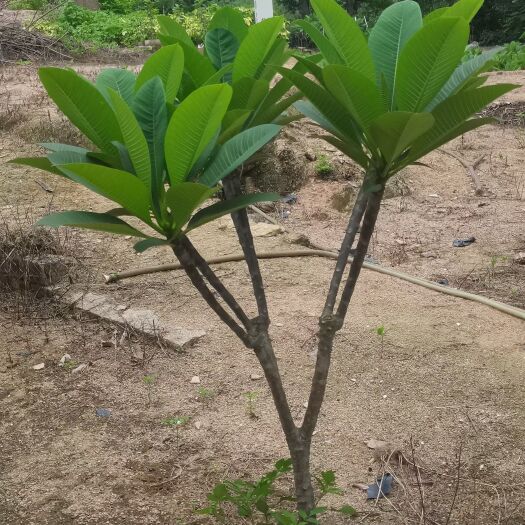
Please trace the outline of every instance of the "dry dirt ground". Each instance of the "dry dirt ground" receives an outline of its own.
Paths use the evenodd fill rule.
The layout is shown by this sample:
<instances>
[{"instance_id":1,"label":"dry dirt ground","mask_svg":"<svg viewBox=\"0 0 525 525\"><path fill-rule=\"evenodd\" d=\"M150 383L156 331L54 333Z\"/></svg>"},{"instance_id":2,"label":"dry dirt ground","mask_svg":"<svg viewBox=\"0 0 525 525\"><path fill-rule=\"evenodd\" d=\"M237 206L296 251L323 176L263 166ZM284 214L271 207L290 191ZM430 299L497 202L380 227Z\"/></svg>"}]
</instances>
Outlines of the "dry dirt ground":
<instances>
[{"instance_id":1,"label":"dry dirt ground","mask_svg":"<svg viewBox=\"0 0 525 525\"><path fill-rule=\"evenodd\" d=\"M101 277L108 272L172 261L170 253L161 249L134 255L132 240L84 232L60 234L67 253L78 261L70 273L74 286L109 295L121 305L153 309L165 323L205 330L207 335L181 352L117 326L84 316L48 299L23 300L20 293L4 293L0 305L0 524L16 525L106 524L119 525L213 523L192 513L205 504L207 492L222 479L259 477L287 452L266 384L250 377L261 372L255 359L214 317L181 272L150 275L107 286ZM337 337L328 391L314 440L313 470L334 469L345 493L328 504L349 503L361 511L357 523L419 524L422 506L428 525L525 525L525 334L523 322L479 304L463 301L364 270L346 324ZM380 217L371 255L383 265L432 280L443 279L458 287L525 308L525 267L514 262L514 257L525 250L525 128L517 126L488 126L445 147L471 164L485 155L477 169L484 195L475 195L471 179L459 161L438 151L424 160L430 166L409 168L391 187ZM10 158L41 153L35 142L79 140L77 134L58 116L38 86L34 67L21 66L0 72L0 102L4 131L0 132L0 193L3 228L22 226L52 209L107 209L108 203L76 186L38 171L6 164ZM317 322L333 264L331 260L312 258L262 261L273 321L271 332L294 414L301 417L313 369ZM297 192L298 201L273 211L284 227L328 248L337 248L359 175L353 165L314 137L315 128L298 122L279 139L279 156L300 164L308 179ZM363 492L351 485L372 482L383 467L364 443L370 439L386 440L401 450L409 465L388 464L399 480L388 500L367 502ZM206 257L238 253L233 230L213 224L192 236ZM251 305L248 273L241 263L229 263L216 269L245 305ZM256 239L259 250L293 249L289 235ZM316 161L306 161L305 152L311 158L327 155L335 174L324 178L316 176ZM178 436L160 422L174 415L190 417ZM87 368L77 375L57 364L65 353ZM493 75L490 80L525 83L525 74ZM452 240L473 236L477 241L467 248L452 248ZM525 102L525 87L503 100L514 105ZM109 418L96 417L96 408L110 409ZM383 343L374 331L380 325L387 329ZM420 464L420 488L410 462ZM225 523L246 523L231 513ZM90 75L98 68L84 65L78 68ZM247 394L255 398L250 417ZM344 523L332 515L324 523ZM149 387L144 381L145 375L155 378ZM190 383L193 376L200 376L200 385Z\"/></svg>"}]
</instances>

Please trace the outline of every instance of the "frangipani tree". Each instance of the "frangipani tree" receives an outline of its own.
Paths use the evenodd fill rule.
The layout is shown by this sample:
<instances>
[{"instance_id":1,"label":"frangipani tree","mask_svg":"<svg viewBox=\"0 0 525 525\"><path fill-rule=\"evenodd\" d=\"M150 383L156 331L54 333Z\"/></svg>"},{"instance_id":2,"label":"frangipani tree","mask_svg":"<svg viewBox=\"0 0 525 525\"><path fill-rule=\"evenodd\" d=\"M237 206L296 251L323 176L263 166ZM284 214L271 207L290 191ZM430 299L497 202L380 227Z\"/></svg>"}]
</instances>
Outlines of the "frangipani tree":
<instances>
[{"instance_id":1,"label":"frangipani tree","mask_svg":"<svg viewBox=\"0 0 525 525\"><path fill-rule=\"evenodd\" d=\"M325 394L334 339L342 327L375 225L387 180L408 165L418 163L423 156L451 139L491 121L474 117L486 105L515 86L509 85L483 86L487 55L461 65L469 34L469 22L483 1L464 0L423 20L417 3L411 0L399 2L386 9L367 40L353 19L333 0L311 0L325 34L303 24L322 54L313 60L300 59L295 69L278 68L284 79L270 90L270 72L283 62L277 28L280 23L271 18L258 25L272 37L265 41L255 26L245 32L239 25L217 26L234 35L240 30L238 50L222 60L212 42L232 37L221 31L207 39L207 56L198 58L177 26L164 27L166 46L152 56L136 79L130 72L104 72L94 86L71 71L48 68L41 70L42 83L62 111L98 147L95 151L63 145L44 145L51 152L47 158L17 160L74 180L116 202L119 207L105 214L67 212L46 217L39 224L76 226L141 237L136 247L140 250L160 244L168 245L205 301L258 359L267 380L292 459L298 515L285 523L315 523L320 510L315 508L310 463L312 439ZM297 108L327 131L326 139L357 162L366 174L351 215L319 323L317 359L305 416L299 425L294 421L269 333L270 318L264 285L245 207L249 202L277 199L276 195L241 196L239 176L227 177L277 133L283 112L295 100ZM193 246L188 236L194 228L231 211L251 279L258 314L252 319ZM224 180L227 200L198 210ZM353 243L360 227L361 231L353 259L340 291ZM119 218L128 214L140 220L145 228L138 229ZM301 93L285 96L293 82ZM301 74L308 69L313 79ZM201 58L212 62L204 67Z\"/></svg>"}]
</instances>

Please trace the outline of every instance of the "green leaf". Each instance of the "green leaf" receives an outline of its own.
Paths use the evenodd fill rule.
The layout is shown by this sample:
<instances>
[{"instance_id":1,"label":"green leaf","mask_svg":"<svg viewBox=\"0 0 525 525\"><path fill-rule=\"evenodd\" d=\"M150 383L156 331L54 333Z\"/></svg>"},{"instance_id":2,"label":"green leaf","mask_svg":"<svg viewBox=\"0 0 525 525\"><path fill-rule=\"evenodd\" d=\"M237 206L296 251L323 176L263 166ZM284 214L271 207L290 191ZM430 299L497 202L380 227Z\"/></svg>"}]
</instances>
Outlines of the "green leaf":
<instances>
[{"instance_id":1,"label":"green leaf","mask_svg":"<svg viewBox=\"0 0 525 525\"><path fill-rule=\"evenodd\" d=\"M209 78L216 74L216 71L208 57L201 54L193 45L189 46L181 43L184 53L185 71L196 88L203 85L207 82Z\"/></svg>"},{"instance_id":2,"label":"green leaf","mask_svg":"<svg viewBox=\"0 0 525 525\"><path fill-rule=\"evenodd\" d=\"M321 86L302 75L294 71L283 68L279 68L279 72L285 77L291 80L295 85L311 102L341 135L351 137L354 141L358 139L355 129L355 124L351 115L341 103L330 93Z\"/></svg>"},{"instance_id":3,"label":"green leaf","mask_svg":"<svg viewBox=\"0 0 525 525\"><path fill-rule=\"evenodd\" d=\"M147 250L154 247L165 246L169 246L169 242L166 240L151 237L140 241L134 244L134 250L138 253L142 253Z\"/></svg>"},{"instance_id":4,"label":"green leaf","mask_svg":"<svg viewBox=\"0 0 525 525\"><path fill-rule=\"evenodd\" d=\"M152 78L157 76L161 78L164 88L167 102L173 103L177 97L184 69L184 52L182 47L178 44L163 47L154 53L145 63L137 78L135 89L136 92L147 82Z\"/></svg>"},{"instance_id":5,"label":"green leaf","mask_svg":"<svg viewBox=\"0 0 525 525\"><path fill-rule=\"evenodd\" d=\"M226 65L217 71L210 77L206 81L203 85L207 85L220 83L224 81L228 77L232 76L228 74L233 70L233 64L231 63Z\"/></svg>"},{"instance_id":6,"label":"green leaf","mask_svg":"<svg viewBox=\"0 0 525 525\"><path fill-rule=\"evenodd\" d=\"M274 17L263 21L250 27L248 34L241 43L234 62L233 75L233 83L245 77L257 78L257 74L264 62L267 55L271 51L276 40L284 25L284 19L281 17Z\"/></svg>"},{"instance_id":7,"label":"green leaf","mask_svg":"<svg viewBox=\"0 0 525 525\"><path fill-rule=\"evenodd\" d=\"M385 112L382 97L374 82L357 72L345 66L337 65L328 65L323 70L323 76L325 85L328 91L351 113L354 118L363 128L367 128L370 122Z\"/></svg>"},{"instance_id":8,"label":"green leaf","mask_svg":"<svg viewBox=\"0 0 525 525\"><path fill-rule=\"evenodd\" d=\"M134 94L134 89L136 78L133 72L125 69L116 68L112 69L106 69L101 71L96 80L96 86L103 95L110 105L111 101L109 94L109 89L116 91L130 106L133 102Z\"/></svg>"},{"instance_id":9,"label":"green leaf","mask_svg":"<svg viewBox=\"0 0 525 525\"><path fill-rule=\"evenodd\" d=\"M398 62L401 51L407 42L422 26L422 19L421 10L417 2L410 0L404 0L390 6L383 11L370 34L368 43L376 69L377 79L377 85L381 86L381 79L384 77L387 88L386 98L390 103L389 108L393 111L393 95L396 87Z\"/></svg>"},{"instance_id":10,"label":"green leaf","mask_svg":"<svg viewBox=\"0 0 525 525\"><path fill-rule=\"evenodd\" d=\"M275 193L261 193L257 194L244 195L214 204L201 210L191 218L186 229L186 233L205 224L223 216L245 208L252 204L260 202L264 202L279 201L281 197Z\"/></svg>"},{"instance_id":11,"label":"green leaf","mask_svg":"<svg viewBox=\"0 0 525 525\"><path fill-rule=\"evenodd\" d=\"M63 226L75 227L123 235L129 235L137 237L148 237L125 222L109 214L79 211L65 211L48 215L39 220L36 224L40 226L47 226L57 228Z\"/></svg>"},{"instance_id":12,"label":"green leaf","mask_svg":"<svg viewBox=\"0 0 525 525\"><path fill-rule=\"evenodd\" d=\"M53 165L56 166L63 164L78 162L83 162L87 163L91 161L88 156L90 152L86 148L63 144L55 144L41 143L40 146L50 151L48 158Z\"/></svg>"},{"instance_id":13,"label":"green leaf","mask_svg":"<svg viewBox=\"0 0 525 525\"><path fill-rule=\"evenodd\" d=\"M165 166L164 147L164 143L168 122L168 117L163 86L162 82L158 76L145 83L136 95L133 109L138 122L143 132L148 145L151 167L152 182L151 180L152 202L157 215L160 212L158 204L160 192L164 181L164 170Z\"/></svg>"},{"instance_id":14,"label":"green leaf","mask_svg":"<svg viewBox=\"0 0 525 525\"><path fill-rule=\"evenodd\" d=\"M176 21L172 18L168 16L164 15L160 15L156 17L162 34L171 36L172 37L186 45L191 47L195 46L193 42L186 32L183 26Z\"/></svg>"},{"instance_id":15,"label":"green leaf","mask_svg":"<svg viewBox=\"0 0 525 525\"><path fill-rule=\"evenodd\" d=\"M145 185L135 176L127 172L93 164L69 164L60 167L61 171L69 178L77 182L120 205L148 224L152 224L149 213L149 195Z\"/></svg>"},{"instance_id":16,"label":"green leaf","mask_svg":"<svg viewBox=\"0 0 525 525\"><path fill-rule=\"evenodd\" d=\"M365 37L355 20L334 0L311 0L311 4L321 23L329 39L336 49L339 55L343 58L346 65L359 72L371 80L375 81L375 72L371 54Z\"/></svg>"},{"instance_id":17,"label":"green leaf","mask_svg":"<svg viewBox=\"0 0 525 525\"><path fill-rule=\"evenodd\" d=\"M483 53L459 65L447 82L425 110L430 111L440 103L453 94L461 89L471 77L474 77L484 70L486 65L499 50L499 48Z\"/></svg>"},{"instance_id":18,"label":"green leaf","mask_svg":"<svg viewBox=\"0 0 525 525\"><path fill-rule=\"evenodd\" d=\"M391 112L384 114L373 121L370 127L370 132L374 141L380 149L384 157L389 164L393 162L417 139L429 130L434 125L434 117L429 113Z\"/></svg>"},{"instance_id":19,"label":"green leaf","mask_svg":"<svg viewBox=\"0 0 525 525\"><path fill-rule=\"evenodd\" d=\"M27 166L39 169L58 175L65 177L65 175L49 161L49 159L45 157L33 157L29 158L21 157L9 161L9 163L20 165Z\"/></svg>"},{"instance_id":20,"label":"green leaf","mask_svg":"<svg viewBox=\"0 0 525 525\"><path fill-rule=\"evenodd\" d=\"M233 33L226 29L220 28L216 28L206 33L205 38L205 50L207 55L210 59L215 68L220 69L228 64L233 63L237 52L239 48L239 43Z\"/></svg>"},{"instance_id":21,"label":"green leaf","mask_svg":"<svg viewBox=\"0 0 525 525\"><path fill-rule=\"evenodd\" d=\"M412 37L401 52L398 68L398 79L396 87L395 98L399 110L410 111L422 111L436 95L450 77L461 60L468 40L469 32L469 27L467 22L460 18L451 18L445 17L437 20L425 26Z\"/></svg>"},{"instance_id":22,"label":"green leaf","mask_svg":"<svg viewBox=\"0 0 525 525\"><path fill-rule=\"evenodd\" d=\"M149 190L151 187L151 165L149 153L148 144L140 126L132 110L120 96L116 92L111 90L110 93L112 104L115 109L117 119L123 136L124 144L126 147L135 172L137 176Z\"/></svg>"},{"instance_id":23,"label":"green leaf","mask_svg":"<svg viewBox=\"0 0 525 525\"><path fill-rule=\"evenodd\" d=\"M172 187L167 191L165 200L166 206L170 208L171 212L172 224L179 231L188 222L195 209L197 208L205 201L218 191L216 187L211 188L200 183L188 182L183 182Z\"/></svg>"},{"instance_id":24,"label":"green leaf","mask_svg":"<svg viewBox=\"0 0 525 525\"><path fill-rule=\"evenodd\" d=\"M326 61L330 64L343 64L344 60L340 56L337 50L321 31L320 31L312 24L305 20L298 20L293 23L300 27L310 38L321 53Z\"/></svg>"},{"instance_id":25,"label":"green leaf","mask_svg":"<svg viewBox=\"0 0 525 525\"><path fill-rule=\"evenodd\" d=\"M227 142L221 147L211 163L199 179L199 182L208 186L216 186L219 182L247 160L263 146L276 136L280 130L280 126L271 124L267 124L245 130L234 137Z\"/></svg>"},{"instance_id":26,"label":"green leaf","mask_svg":"<svg viewBox=\"0 0 525 525\"><path fill-rule=\"evenodd\" d=\"M294 120L298 120L302 117L298 115L291 116L284 113L287 109L302 98L302 94L298 92L281 100L269 108L264 113L259 113L251 120L249 124L251 127L267 123L272 123L280 125L285 125L284 120L291 122Z\"/></svg>"},{"instance_id":27,"label":"green leaf","mask_svg":"<svg viewBox=\"0 0 525 525\"><path fill-rule=\"evenodd\" d=\"M239 10L229 7L224 7L216 11L208 26L208 31L218 28L226 29L235 35L238 42L242 42L248 33L248 26L245 24L243 16Z\"/></svg>"},{"instance_id":28,"label":"green leaf","mask_svg":"<svg viewBox=\"0 0 525 525\"><path fill-rule=\"evenodd\" d=\"M517 85L507 84L498 84L500 85L486 86L477 89L461 91L447 99L436 107L432 112L435 119L435 123L431 130L421 137L414 145L411 155L421 156L425 153L443 144L443 137L446 137L458 127L464 124L466 120L481 110L493 101L508 92L518 87Z\"/></svg>"},{"instance_id":29,"label":"green leaf","mask_svg":"<svg viewBox=\"0 0 525 525\"><path fill-rule=\"evenodd\" d=\"M48 94L70 121L95 144L103 150L114 151L113 140L121 141L121 133L113 111L104 97L94 85L71 70L49 67L39 68L39 76Z\"/></svg>"},{"instance_id":30,"label":"green leaf","mask_svg":"<svg viewBox=\"0 0 525 525\"><path fill-rule=\"evenodd\" d=\"M246 109L253 110L258 107L268 92L269 88L269 82L252 78L245 77L236 82L232 85L233 93L230 105L230 110L239 109Z\"/></svg>"},{"instance_id":31,"label":"green leaf","mask_svg":"<svg viewBox=\"0 0 525 525\"><path fill-rule=\"evenodd\" d=\"M432 11L426 15L423 19L423 24L426 25L440 18L448 11L448 7L445 6Z\"/></svg>"},{"instance_id":32,"label":"green leaf","mask_svg":"<svg viewBox=\"0 0 525 525\"><path fill-rule=\"evenodd\" d=\"M358 515L358 511L353 507L349 505L343 505L338 511L342 514L351 517L357 517Z\"/></svg>"},{"instance_id":33,"label":"green leaf","mask_svg":"<svg viewBox=\"0 0 525 525\"><path fill-rule=\"evenodd\" d=\"M443 12L442 16L451 17L459 17L463 18L466 22L470 23L484 3L484 0L460 0Z\"/></svg>"},{"instance_id":34,"label":"green leaf","mask_svg":"<svg viewBox=\"0 0 525 525\"><path fill-rule=\"evenodd\" d=\"M205 86L200 88L187 97L179 106L172 117L167 130L165 140L165 156L171 183L173 185L184 181L189 172L219 128L231 99L232 90L230 86L224 84Z\"/></svg>"}]
</instances>

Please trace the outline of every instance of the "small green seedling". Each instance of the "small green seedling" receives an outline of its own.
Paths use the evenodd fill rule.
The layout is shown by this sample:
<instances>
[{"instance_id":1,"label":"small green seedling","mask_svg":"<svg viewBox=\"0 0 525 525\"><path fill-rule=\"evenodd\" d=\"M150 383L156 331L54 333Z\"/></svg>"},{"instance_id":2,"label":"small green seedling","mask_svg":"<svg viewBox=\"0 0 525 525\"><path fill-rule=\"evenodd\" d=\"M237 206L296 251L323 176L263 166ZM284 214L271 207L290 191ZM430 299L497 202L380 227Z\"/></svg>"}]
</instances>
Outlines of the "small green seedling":
<instances>
[{"instance_id":1,"label":"small green seedling","mask_svg":"<svg viewBox=\"0 0 525 525\"><path fill-rule=\"evenodd\" d=\"M64 362L62 365L63 369L69 372L76 368L78 366L78 362L74 360L70 359L65 361Z\"/></svg>"},{"instance_id":2,"label":"small green seedling","mask_svg":"<svg viewBox=\"0 0 525 525\"><path fill-rule=\"evenodd\" d=\"M189 416L174 416L172 417L165 418L160 422L165 426L167 426L171 428L175 428L176 434L176 445L178 450L179 448L180 429L189 422L190 418Z\"/></svg>"},{"instance_id":3,"label":"small green seedling","mask_svg":"<svg viewBox=\"0 0 525 525\"><path fill-rule=\"evenodd\" d=\"M213 390L205 388L206 387L199 387L198 390L198 396L200 401L205 402L206 402L214 398L216 394Z\"/></svg>"},{"instance_id":4,"label":"small green seedling","mask_svg":"<svg viewBox=\"0 0 525 525\"><path fill-rule=\"evenodd\" d=\"M248 414L251 419L258 419L258 417L256 413L255 412L255 403L258 396L258 392L254 391L249 391L245 393L244 394L244 395L247 401L247 404L246 409Z\"/></svg>"},{"instance_id":5,"label":"small green seedling","mask_svg":"<svg viewBox=\"0 0 525 525\"><path fill-rule=\"evenodd\" d=\"M374 329L375 333L377 334L380 339L381 343L381 353L383 353L384 345L384 338L385 336L387 331L384 325L380 325Z\"/></svg>"},{"instance_id":6,"label":"small green seedling","mask_svg":"<svg viewBox=\"0 0 525 525\"><path fill-rule=\"evenodd\" d=\"M151 374L150 374L143 376L143 381L147 388L147 392L148 406L152 405L153 391L155 385L156 379L155 375Z\"/></svg>"},{"instance_id":7,"label":"small green seedling","mask_svg":"<svg viewBox=\"0 0 525 525\"><path fill-rule=\"evenodd\" d=\"M315 169L318 176L327 176L331 175L334 171L334 167L332 163L328 157L324 154L320 154L317 161L315 165Z\"/></svg>"}]
</instances>

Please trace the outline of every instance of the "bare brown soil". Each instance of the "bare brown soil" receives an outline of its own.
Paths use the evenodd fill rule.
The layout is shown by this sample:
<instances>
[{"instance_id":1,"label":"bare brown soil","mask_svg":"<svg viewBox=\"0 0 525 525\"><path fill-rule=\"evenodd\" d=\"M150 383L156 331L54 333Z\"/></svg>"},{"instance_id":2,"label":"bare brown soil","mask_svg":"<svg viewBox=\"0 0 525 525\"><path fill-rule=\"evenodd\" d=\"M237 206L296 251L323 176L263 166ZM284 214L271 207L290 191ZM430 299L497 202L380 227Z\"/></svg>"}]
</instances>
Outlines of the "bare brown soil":
<instances>
[{"instance_id":1,"label":"bare brown soil","mask_svg":"<svg viewBox=\"0 0 525 525\"><path fill-rule=\"evenodd\" d=\"M180 353L119 327L83 316L43 298L21 308L18 294L5 294L0 304L0 524L13 525L109 524L118 525L213 523L192 513L205 504L207 492L219 481L236 477L255 479L288 454L267 386L249 376L260 373L256 360L212 315L181 272L145 276L106 287L103 273L172 261L174 256L160 248L138 255L133 252L131 239L75 231L69 236L70 250L84 269L73 273L75 286L110 295L120 304L154 309L164 322L207 331L204 339ZM357 523L419 524L422 500L428 525L517 525L525 523L525 334L523 322L485 307L364 271L347 322L337 338L327 397L314 440L313 469L334 469L345 494L327 503L350 503L362 513ZM515 125L486 127L445 147L471 163L485 156L477 169L484 195L477 196L467 173L458 161L438 151L424 160L429 167L410 167L393 183L383 207L371 255L384 265L433 280L446 278L452 285L525 308L525 267L512 261L525 247L525 197L524 193L525 129ZM3 227L28 214L36 218L51 209L107 209L108 202L78 187L36 170L6 164L13 157L41 153L35 142L78 138L44 98L32 67L22 66L1 71L0 111L15 107L22 118L8 131L0 133L0 202ZM313 368L317 322L334 262L315 258L262 261L273 319L272 333L294 414L301 417ZM298 193L298 203L275 210L288 230L305 234L317 244L336 249L359 176L353 164L314 137L315 127L301 122L288 129L278 148L292 148L310 176ZM382 468L364 442L373 438L392 442L408 460L422 465L420 492L412 467L389 464L399 478L390 499L371 503L351 484L371 482ZM192 237L207 257L239 253L232 230L215 223ZM217 271L245 305L251 305L248 272L240 262L221 265ZM333 177L324 181L315 175L315 162L302 159L306 153L326 154L336 169ZM287 235L256 239L259 250L293 249ZM192 417L177 438L161 421L174 414ZM67 352L76 363L89 365L77 375L57 365ZM494 75L490 80L525 83L525 74ZM246 392L256 392L255 418L248 416ZM466 248L453 248L452 240L474 236L477 242ZM506 97L505 102L524 103L525 87ZM156 376L149 401L144 375ZM387 329L383 344L373 330L382 324ZM110 418L96 417L97 407L111 410ZM98 68L84 64L78 68L92 75ZM246 523L232 514L226 523ZM33 365L44 362L44 370L33 370ZM344 523L331 516L325 523ZM200 386L189 382L197 374Z\"/></svg>"}]
</instances>

